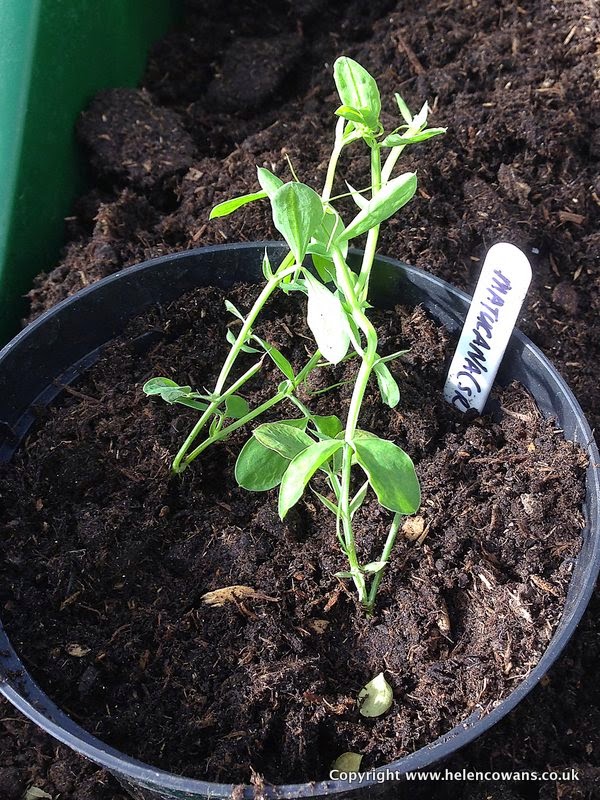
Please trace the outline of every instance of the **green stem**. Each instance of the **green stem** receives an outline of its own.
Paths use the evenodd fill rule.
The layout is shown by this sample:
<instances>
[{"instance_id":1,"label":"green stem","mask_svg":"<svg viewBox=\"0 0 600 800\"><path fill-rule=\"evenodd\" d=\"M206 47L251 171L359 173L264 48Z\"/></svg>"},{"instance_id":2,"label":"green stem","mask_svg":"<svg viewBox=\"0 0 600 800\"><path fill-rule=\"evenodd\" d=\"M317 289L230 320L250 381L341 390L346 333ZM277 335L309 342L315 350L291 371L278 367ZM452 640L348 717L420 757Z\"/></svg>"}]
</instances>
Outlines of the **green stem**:
<instances>
[{"instance_id":1,"label":"green stem","mask_svg":"<svg viewBox=\"0 0 600 800\"><path fill-rule=\"evenodd\" d=\"M245 321L222 367L213 392L218 397L210 403L185 440L174 460L172 466L172 471L176 473L183 471L189 462L186 458L186 454L228 393L221 394L223 387L251 331L253 325L260 312L272 294L284 278L295 271L295 267L288 266L294 260L292 254L288 254L272 277L267 282L254 304Z\"/></svg>"},{"instance_id":2,"label":"green stem","mask_svg":"<svg viewBox=\"0 0 600 800\"><path fill-rule=\"evenodd\" d=\"M289 253L273 276L267 282L256 300L243 325L239 332L235 343L232 347L223 365L215 386L214 394L220 394L236 359L245 343L258 316L274 291L285 277L294 273L296 268L288 265L294 262L293 254Z\"/></svg>"},{"instance_id":3,"label":"green stem","mask_svg":"<svg viewBox=\"0 0 600 800\"><path fill-rule=\"evenodd\" d=\"M366 244L358 280L358 291L359 295L362 299L366 299L370 274L373 264L376 252L380 229L380 224L368 231ZM379 145L375 142L371 147L371 171L372 197L381 189L382 185L381 155Z\"/></svg>"},{"instance_id":4,"label":"green stem","mask_svg":"<svg viewBox=\"0 0 600 800\"><path fill-rule=\"evenodd\" d=\"M399 529L402 516L400 513L395 513L381 556L379 560L388 563ZM372 614L378 589L380 585L385 567L374 575L369 591L366 607L368 613Z\"/></svg>"},{"instance_id":5,"label":"green stem","mask_svg":"<svg viewBox=\"0 0 600 800\"><path fill-rule=\"evenodd\" d=\"M321 352L317 350L298 374L293 381L288 381L288 386L243 417L218 431L212 436L208 437L185 458L180 469L182 471L207 448L217 442L225 439L238 429L262 414L286 398L296 402L297 398L293 397L293 393L296 389L306 378L321 358ZM233 392L233 386L224 396Z\"/></svg>"},{"instance_id":6,"label":"green stem","mask_svg":"<svg viewBox=\"0 0 600 800\"><path fill-rule=\"evenodd\" d=\"M345 120L341 117L337 120L334 146L330 158L327 172L322 194L322 199L324 203L329 202L331 195L339 158L345 144L343 140L343 136L345 125Z\"/></svg>"},{"instance_id":7,"label":"green stem","mask_svg":"<svg viewBox=\"0 0 600 800\"><path fill-rule=\"evenodd\" d=\"M213 444L229 437L233 432L246 424L289 396L287 391L283 392L279 392L271 398L259 406L254 409L242 418L232 423L218 432L202 441L183 461L183 465L180 471L184 469L207 448Z\"/></svg>"},{"instance_id":8,"label":"green stem","mask_svg":"<svg viewBox=\"0 0 600 800\"><path fill-rule=\"evenodd\" d=\"M364 334L366 339L366 348L361 352L362 361L354 387L346 423L342 465L341 496L339 506L347 555L360 602L366 604L368 600L364 575L361 571L356 551L350 508L350 490L353 449L352 443L357 426L362 404L370 376L377 358L377 335L373 326L366 316L361 303L357 298L350 271L340 250L335 247L333 254L338 282L350 307L354 321Z\"/></svg>"},{"instance_id":9,"label":"green stem","mask_svg":"<svg viewBox=\"0 0 600 800\"><path fill-rule=\"evenodd\" d=\"M382 172L382 180L384 184L388 182L391 176L391 174L400 156L407 145L398 145L400 146L393 147L387 157Z\"/></svg>"}]
</instances>

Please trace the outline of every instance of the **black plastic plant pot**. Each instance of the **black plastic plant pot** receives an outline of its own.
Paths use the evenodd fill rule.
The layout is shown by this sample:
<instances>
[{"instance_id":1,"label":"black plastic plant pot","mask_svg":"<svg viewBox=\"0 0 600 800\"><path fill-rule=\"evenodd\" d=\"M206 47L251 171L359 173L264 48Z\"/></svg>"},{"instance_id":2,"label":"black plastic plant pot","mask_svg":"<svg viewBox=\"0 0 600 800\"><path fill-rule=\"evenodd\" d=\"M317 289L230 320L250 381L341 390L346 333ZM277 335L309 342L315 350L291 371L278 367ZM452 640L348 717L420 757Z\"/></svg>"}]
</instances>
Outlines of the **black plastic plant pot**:
<instances>
[{"instance_id":1,"label":"black plastic plant pot","mask_svg":"<svg viewBox=\"0 0 600 800\"><path fill-rule=\"evenodd\" d=\"M0 460L8 462L36 416L35 409L50 403L60 390L56 387L69 383L96 360L103 346L122 332L127 322L154 304L165 304L197 286L214 285L226 288L239 281L254 282L262 278L260 266L265 243L203 248L157 259L119 272L85 289L51 309L8 344L0 353ZM502 384L517 379L530 391L544 415L554 417L567 439L579 442L589 457L583 545L574 567L562 618L540 662L502 702L486 715L475 713L436 741L393 763L379 768L379 774L392 769L397 775L430 766L446 758L495 725L526 696L560 655L588 604L600 566L599 481L600 457L588 424L568 386L541 352L522 333L514 332L499 375ZM80 754L109 770L135 798L170 800L217 798L255 798L256 788L204 782L163 772L129 757L92 736L60 710L32 680L0 624L0 691L23 713L44 730ZM373 273L372 303L389 307L398 302L423 305L434 318L452 332L460 330L470 298L438 278L390 259L379 258ZM385 790L379 776L361 782L324 781L264 788L265 798L307 798L376 796ZM267 244L273 263L286 254L281 244Z\"/></svg>"}]
</instances>

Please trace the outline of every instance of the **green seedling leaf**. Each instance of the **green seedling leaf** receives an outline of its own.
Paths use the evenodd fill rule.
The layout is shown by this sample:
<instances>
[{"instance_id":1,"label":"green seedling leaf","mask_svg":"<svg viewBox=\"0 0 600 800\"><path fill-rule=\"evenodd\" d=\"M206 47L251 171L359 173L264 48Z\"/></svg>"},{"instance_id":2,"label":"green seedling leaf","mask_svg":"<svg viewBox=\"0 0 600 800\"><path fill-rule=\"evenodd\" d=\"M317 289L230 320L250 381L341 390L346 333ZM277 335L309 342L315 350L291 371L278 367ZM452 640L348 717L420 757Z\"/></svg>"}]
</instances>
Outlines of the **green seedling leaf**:
<instances>
[{"instance_id":1,"label":"green seedling leaf","mask_svg":"<svg viewBox=\"0 0 600 800\"><path fill-rule=\"evenodd\" d=\"M359 771L363 757L363 755L352 752L345 752L333 761L331 765L331 771L346 772L352 772L354 773Z\"/></svg>"},{"instance_id":2,"label":"green seedling leaf","mask_svg":"<svg viewBox=\"0 0 600 800\"><path fill-rule=\"evenodd\" d=\"M334 65L334 78L338 93L343 107L354 109L363 117L367 125L374 131L378 126L381 109L381 102L380 93L375 79L359 63L352 59L344 56L337 59Z\"/></svg>"},{"instance_id":3,"label":"green seedling leaf","mask_svg":"<svg viewBox=\"0 0 600 800\"><path fill-rule=\"evenodd\" d=\"M301 264L306 254L308 245L322 221L324 211L321 199L315 191L303 183L291 182L281 186L271 198L274 225L283 236L295 257L297 264Z\"/></svg>"},{"instance_id":4,"label":"green seedling leaf","mask_svg":"<svg viewBox=\"0 0 600 800\"><path fill-rule=\"evenodd\" d=\"M337 416L333 415L324 416L318 415L313 415L310 419L319 433L328 438L334 438L344 429L341 421Z\"/></svg>"},{"instance_id":5,"label":"green seedling leaf","mask_svg":"<svg viewBox=\"0 0 600 800\"><path fill-rule=\"evenodd\" d=\"M208 407L207 403L199 401L203 396L193 391L190 386L181 386L167 378L160 377L151 379L144 384L143 390L147 396L159 396L166 402L170 404L178 403L198 410L203 411Z\"/></svg>"},{"instance_id":6,"label":"green seedling leaf","mask_svg":"<svg viewBox=\"0 0 600 800\"><path fill-rule=\"evenodd\" d=\"M234 419L241 419L249 413L249 404L243 397L236 395L230 395L226 400L225 416Z\"/></svg>"},{"instance_id":7,"label":"green seedling leaf","mask_svg":"<svg viewBox=\"0 0 600 800\"><path fill-rule=\"evenodd\" d=\"M268 282L273 276L273 271L271 267L270 261L266 249L265 251L262 263L262 269L263 275Z\"/></svg>"},{"instance_id":8,"label":"green seedling leaf","mask_svg":"<svg viewBox=\"0 0 600 800\"><path fill-rule=\"evenodd\" d=\"M276 422L259 425L253 432L254 437L264 446L278 453L291 461L297 455L313 444L314 440L304 431L288 424L284 422Z\"/></svg>"},{"instance_id":9,"label":"green seedling leaf","mask_svg":"<svg viewBox=\"0 0 600 800\"><path fill-rule=\"evenodd\" d=\"M245 319L241 312L236 308L234 304L230 301L226 299L224 302L226 308L230 313L243 322L245 321Z\"/></svg>"},{"instance_id":10,"label":"green seedling leaf","mask_svg":"<svg viewBox=\"0 0 600 800\"><path fill-rule=\"evenodd\" d=\"M361 341L360 333L358 327L350 314L348 317L348 323L350 328L351 334L351 341L354 347L360 349Z\"/></svg>"},{"instance_id":11,"label":"green seedling leaf","mask_svg":"<svg viewBox=\"0 0 600 800\"><path fill-rule=\"evenodd\" d=\"M416 173L405 173L390 181L369 201L367 206L351 221L342 234L342 238L348 240L366 232L390 217L411 200L416 191L417 185Z\"/></svg>"},{"instance_id":12,"label":"green seedling leaf","mask_svg":"<svg viewBox=\"0 0 600 800\"><path fill-rule=\"evenodd\" d=\"M173 380L163 377L157 377L149 380L144 384L143 389L144 393L149 396L159 395L165 399L166 394L168 398L173 395L173 390L176 390L176 393L187 392L191 391L191 386L180 386ZM171 400L165 400L168 402L174 402Z\"/></svg>"},{"instance_id":13,"label":"green seedling leaf","mask_svg":"<svg viewBox=\"0 0 600 800\"><path fill-rule=\"evenodd\" d=\"M419 507L421 501L419 484L412 460L402 449L393 443L363 431L357 431L353 443L357 461L366 473L370 484L375 492L381 505L389 510L406 515L413 514Z\"/></svg>"},{"instance_id":14,"label":"green seedling leaf","mask_svg":"<svg viewBox=\"0 0 600 800\"><path fill-rule=\"evenodd\" d=\"M386 356L380 358L378 363L382 363L386 364L393 360L394 360L404 355L411 351L408 349L405 350L397 351L393 353Z\"/></svg>"},{"instance_id":15,"label":"green seedling leaf","mask_svg":"<svg viewBox=\"0 0 600 800\"><path fill-rule=\"evenodd\" d=\"M378 717L388 711L393 702L393 695L392 688L386 680L382 672L364 686L358 695L358 699L360 706L359 712L363 717L373 718Z\"/></svg>"},{"instance_id":16,"label":"green seedling leaf","mask_svg":"<svg viewBox=\"0 0 600 800\"><path fill-rule=\"evenodd\" d=\"M346 356L350 342L350 331L347 315L343 308L339 297L333 293L308 273L306 273L306 280L308 291L308 301L307 322L324 357L332 364L337 364Z\"/></svg>"},{"instance_id":17,"label":"green seedling leaf","mask_svg":"<svg viewBox=\"0 0 600 800\"><path fill-rule=\"evenodd\" d=\"M307 484L316 471L320 468L343 446L343 442L339 440L328 440L315 443L296 456L290 463L281 482L279 497L279 517L284 519L290 508L296 504L302 495Z\"/></svg>"},{"instance_id":18,"label":"green seedling leaf","mask_svg":"<svg viewBox=\"0 0 600 800\"><path fill-rule=\"evenodd\" d=\"M249 491L267 491L279 485L284 474L290 463L288 459L261 444L253 435L246 443L241 450L236 461L235 470L235 477L238 484L243 488Z\"/></svg>"},{"instance_id":19,"label":"green seedling leaf","mask_svg":"<svg viewBox=\"0 0 600 800\"><path fill-rule=\"evenodd\" d=\"M333 473L341 476L342 467L343 463L343 449L341 449L335 453L332 459L331 466Z\"/></svg>"},{"instance_id":20,"label":"green seedling leaf","mask_svg":"<svg viewBox=\"0 0 600 800\"><path fill-rule=\"evenodd\" d=\"M317 255L325 258L329 258L329 252L327 247L324 243L320 241L319 242L312 240L314 241L310 242L307 248L307 253L311 255Z\"/></svg>"},{"instance_id":21,"label":"green seedling leaf","mask_svg":"<svg viewBox=\"0 0 600 800\"><path fill-rule=\"evenodd\" d=\"M407 125L411 125L412 121L412 115L407 105L404 100L399 93L395 93L395 97L400 113Z\"/></svg>"},{"instance_id":22,"label":"green seedling leaf","mask_svg":"<svg viewBox=\"0 0 600 800\"><path fill-rule=\"evenodd\" d=\"M359 109L344 105L341 105L334 113L338 116L342 117L352 122L365 126L370 127L363 113L365 110L369 118L369 109Z\"/></svg>"},{"instance_id":23,"label":"green seedling leaf","mask_svg":"<svg viewBox=\"0 0 600 800\"><path fill-rule=\"evenodd\" d=\"M268 196L265 191L260 191L233 198L223 202L215 206L211 211L209 216L209 220L222 217L227 216L234 212L241 207L257 200L264 199Z\"/></svg>"},{"instance_id":24,"label":"green seedling leaf","mask_svg":"<svg viewBox=\"0 0 600 800\"><path fill-rule=\"evenodd\" d=\"M307 253L311 255L313 263L316 271L323 283L329 283L335 281L335 267L327 246L323 243L314 241L308 244Z\"/></svg>"},{"instance_id":25,"label":"green seedling leaf","mask_svg":"<svg viewBox=\"0 0 600 800\"><path fill-rule=\"evenodd\" d=\"M359 192L355 189L346 181L346 185L350 193L352 198L357 206L362 210L368 206L369 200L365 197Z\"/></svg>"},{"instance_id":26,"label":"green seedling leaf","mask_svg":"<svg viewBox=\"0 0 600 800\"><path fill-rule=\"evenodd\" d=\"M282 180L267 169L259 167L257 169L258 180L262 190L266 193L270 199L283 184Z\"/></svg>"},{"instance_id":27,"label":"green seedling leaf","mask_svg":"<svg viewBox=\"0 0 600 800\"><path fill-rule=\"evenodd\" d=\"M345 579L349 579L353 577L353 573L348 571L341 571L339 572L334 573L334 577Z\"/></svg>"},{"instance_id":28,"label":"green seedling leaf","mask_svg":"<svg viewBox=\"0 0 600 800\"><path fill-rule=\"evenodd\" d=\"M428 102L426 101L423 105L418 114L414 116L410 127L419 131L423 129L426 125L429 112Z\"/></svg>"},{"instance_id":29,"label":"green seedling leaf","mask_svg":"<svg viewBox=\"0 0 600 800\"><path fill-rule=\"evenodd\" d=\"M349 507L351 519L361 506L364 501L369 484L368 480L363 483L363 484L358 491L352 500Z\"/></svg>"},{"instance_id":30,"label":"green seedling leaf","mask_svg":"<svg viewBox=\"0 0 600 800\"><path fill-rule=\"evenodd\" d=\"M313 489L313 492L325 506L329 510L336 516L338 515L339 511L338 506L330 500L320 493Z\"/></svg>"},{"instance_id":31,"label":"green seedling leaf","mask_svg":"<svg viewBox=\"0 0 600 800\"><path fill-rule=\"evenodd\" d=\"M320 230L317 231L317 237L322 230L325 234L323 241L329 250L333 242L337 241L345 228L343 221L339 213L335 211L330 207L327 211L323 218ZM347 242L342 242L339 246L341 250L343 257L346 258L348 250Z\"/></svg>"},{"instance_id":32,"label":"green seedling leaf","mask_svg":"<svg viewBox=\"0 0 600 800\"><path fill-rule=\"evenodd\" d=\"M33 787L28 788L24 795L23 800L53 800L53 796L41 789L35 786L31 786Z\"/></svg>"},{"instance_id":33,"label":"green seedling leaf","mask_svg":"<svg viewBox=\"0 0 600 800\"><path fill-rule=\"evenodd\" d=\"M322 281L326 283L335 280L335 268L331 254L331 246L341 235L345 226L339 214L329 207L324 215L320 226L317 230L308 251L312 254L313 263ZM342 255L346 258L348 246L345 241L341 246Z\"/></svg>"},{"instance_id":34,"label":"green seedling leaf","mask_svg":"<svg viewBox=\"0 0 600 800\"><path fill-rule=\"evenodd\" d=\"M380 361L375 364L374 369L379 389L384 403L393 409L398 403L400 399L400 393L398 385L385 363Z\"/></svg>"},{"instance_id":35,"label":"green seedling leaf","mask_svg":"<svg viewBox=\"0 0 600 800\"><path fill-rule=\"evenodd\" d=\"M367 564L362 567L363 571L369 573L374 574L379 572L384 569L388 562L384 561L375 561Z\"/></svg>"},{"instance_id":36,"label":"green seedling leaf","mask_svg":"<svg viewBox=\"0 0 600 800\"><path fill-rule=\"evenodd\" d=\"M253 339L258 342L281 372L290 380L294 381L295 374L291 364L288 360L277 348L255 335L254 334Z\"/></svg>"},{"instance_id":37,"label":"green seedling leaf","mask_svg":"<svg viewBox=\"0 0 600 800\"><path fill-rule=\"evenodd\" d=\"M226 333L226 339L229 344L234 345L236 344L237 338L232 330L228 329ZM249 353L258 353L259 351L247 344L243 344L240 348L242 352Z\"/></svg>"},{"instance_id":38,"label":"green seedling leaf","mask_svg":"<svg viewBox=\"0 0 600 800\"><path fill-rule=\"evenodd\" d=\"M398 134L389 134L382 142L382 146L387 147L393 147L424 142L436 136L442 135L447 132L447 128L443 128L431 128L410 136Z\"/></svg>"}]
</instances>

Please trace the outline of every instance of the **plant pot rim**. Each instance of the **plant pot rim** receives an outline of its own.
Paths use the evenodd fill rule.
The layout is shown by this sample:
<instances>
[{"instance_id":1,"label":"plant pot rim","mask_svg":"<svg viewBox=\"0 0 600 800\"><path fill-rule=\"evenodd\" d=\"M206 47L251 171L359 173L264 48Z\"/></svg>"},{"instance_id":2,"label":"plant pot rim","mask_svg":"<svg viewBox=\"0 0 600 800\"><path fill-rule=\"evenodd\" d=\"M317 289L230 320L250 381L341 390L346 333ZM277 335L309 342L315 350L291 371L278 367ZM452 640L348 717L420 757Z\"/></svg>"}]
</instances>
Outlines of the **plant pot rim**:
<instances>
[{"instance_id":1,"label":"plant pot rim","mask_svg":"<svg viewBox=\"0 0 600 800\"><path fill-rule=\"evenodd\" d=\"M558 396L562 408L576 420L573 431L566 430L566 435L579 441L589 458L587 477L587 524L582 552L577 560L561 620L539 662L508 696L485 715L476 710L465 720L431 743L396 761L376 768L373 773L389 771L400 774L424 769L449 756L488 730L514 708L535 686L561 653L576 627L590 599L600 567L600 455L582 411L566 383L543 354L518 330L511 340L512 354L532 365L547 377L542 390L549 397ZM0 692L26 716L55 738L108 770L127 785L152 792L174 792L173 797L228 798L236 787L232 784L215 783L174 775L129 757L88 733L58 708L32 680L10 643L0 621ZM215 278L229 284L243 279L240 265L251 260L259 276L261 255L266 247L278 253L286 252L281 242L252 242L199 248L156 258L122 270L87 287L48 310L20 333L0 351L0 396L7 381L3 373L7 363L23 361L22 352L36 353L35 341L39 336L44 341L49 330L68 336L68 322L82 303L100 315L108 313L101 297L116 284L134 288L138 282L158 280L160 270L179 267L193 273L195 262L203 260L220 265ZM435 276L391 258L377 256L377 261L393 280L402 280L424 292L435 289L435 306L441 323L456 327L457 315L464 314L470 300L468 295ZM329 780L298 784L266 786L264 792L266 798L289 798L334 796L375 787L380 783L374 774L361 783ZM15 416L8 423L20 441L33 416L9 401L7 406ZM82 357L67 373L61 373L62 383L74 377L91 362ZM30 405L50 402L59 390L49 389L29 399ZM13 444L0 443L0 458L8 459ZM255 798L255 788L246 785L242 798ZM576 570L581 570L575 603L573 597ZM148 307L154 303L152 291L140 301ZM115 330L95 349L94 354L116 334ZM175 287L176 297L188 290ZM565 623L569 601L573 606ZM144 311L136 308L130 318Z\"/></svg>"}]
</instances>

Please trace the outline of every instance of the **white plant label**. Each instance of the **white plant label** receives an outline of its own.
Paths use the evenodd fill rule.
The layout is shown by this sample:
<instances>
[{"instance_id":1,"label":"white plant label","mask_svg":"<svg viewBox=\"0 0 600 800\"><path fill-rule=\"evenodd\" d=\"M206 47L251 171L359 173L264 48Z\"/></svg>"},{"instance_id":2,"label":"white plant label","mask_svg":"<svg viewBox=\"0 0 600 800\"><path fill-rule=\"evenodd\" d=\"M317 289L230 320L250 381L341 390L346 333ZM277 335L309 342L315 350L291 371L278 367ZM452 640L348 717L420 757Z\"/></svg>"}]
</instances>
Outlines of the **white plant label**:
<instances>
[{"instance_id":1,"label":"white plant label","mask_svg":"<svg viewBox=\"0 0 600 800\"><path fill-rule=\"evenodd\" d=\"M531 281L531 269L528 259L520 249L510 243L498 243L490 249L485 259L481 273L456 351L451 364L444 389L444 397L451 405L464 412L474 408L481 414L487 400Z\"/></svg>"}]
</instances>

